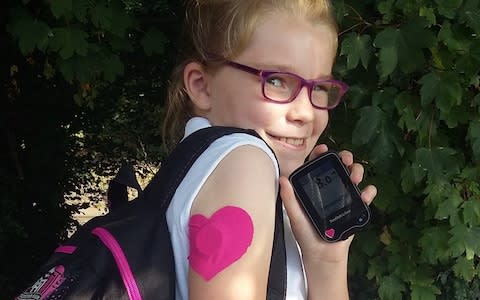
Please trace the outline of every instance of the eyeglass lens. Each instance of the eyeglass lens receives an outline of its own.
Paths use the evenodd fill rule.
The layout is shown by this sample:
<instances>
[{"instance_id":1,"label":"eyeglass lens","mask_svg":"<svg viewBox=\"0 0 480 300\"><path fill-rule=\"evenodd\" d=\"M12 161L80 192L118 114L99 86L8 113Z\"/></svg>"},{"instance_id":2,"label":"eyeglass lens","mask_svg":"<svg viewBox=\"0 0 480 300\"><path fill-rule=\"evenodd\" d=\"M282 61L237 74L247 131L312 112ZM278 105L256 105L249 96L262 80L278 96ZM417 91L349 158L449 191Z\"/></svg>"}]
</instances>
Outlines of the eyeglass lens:
<instances>
[{"instance_id":1,"label":"eyeglass lens","mask_svg":"<svg viewBox=\"0 0 480 300\"><path fill-rule=\"evenodd\" d=\"M281 73L274 73L265 78L264 91L265 96L271 100L281 102L286 102L292 100L296 95L301 87L301 79L291 74ZM339 99L340 95L340 87L334 83L326 81L328 82L319 82L312 86L311 95L310 94L312 104L319 107L330 107L335 105Z\"/></svg>"}]
</instances>

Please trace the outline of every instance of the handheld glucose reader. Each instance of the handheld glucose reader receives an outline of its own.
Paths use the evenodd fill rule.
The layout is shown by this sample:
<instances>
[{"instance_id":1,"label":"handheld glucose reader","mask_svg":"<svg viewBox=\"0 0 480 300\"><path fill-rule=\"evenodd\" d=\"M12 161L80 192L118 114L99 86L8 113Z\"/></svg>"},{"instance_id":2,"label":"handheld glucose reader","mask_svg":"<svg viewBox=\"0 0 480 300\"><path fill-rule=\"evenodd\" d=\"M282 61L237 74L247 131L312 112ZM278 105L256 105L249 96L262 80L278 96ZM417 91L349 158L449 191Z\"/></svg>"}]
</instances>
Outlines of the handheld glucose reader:
<instances>
[{"instance_id":1,"label":"handheld glucose reader","mask_svg":"<svg viewBox=\"0 0 480 300\"><path fill-rule=\"evenodd\" d=\"M334 242L347 239L350 235L361 230L370 221L370 211L367 205L362 201L358 187L352 183L349 172L345 167L337 153L332 152L328 152L305 164L293 172L289 178L297 197L322 239L329 242Z\"/></svg>"}]
</instances>

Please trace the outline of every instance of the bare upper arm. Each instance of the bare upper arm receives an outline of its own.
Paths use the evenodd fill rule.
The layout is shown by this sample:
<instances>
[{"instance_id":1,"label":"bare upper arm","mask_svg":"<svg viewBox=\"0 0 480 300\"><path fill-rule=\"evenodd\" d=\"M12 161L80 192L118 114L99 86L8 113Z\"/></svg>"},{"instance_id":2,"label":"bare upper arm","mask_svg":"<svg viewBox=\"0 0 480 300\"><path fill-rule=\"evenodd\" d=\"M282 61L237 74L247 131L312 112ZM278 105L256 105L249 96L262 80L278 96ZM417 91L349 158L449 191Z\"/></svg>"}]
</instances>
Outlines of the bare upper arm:
<instances>
[{"instance_id":1,"label":"bare upper arm","mask_svg":"<svg viewBox=\"0 0 480 300\"><path fill-rule=\"evenodd\" d=\"M209 177L197 196L191 211L191 215L202 215L208 219L214 214L225 207L233 207L242 211L250 218L253 231L251 243L240 257L224 266L220 271L219 261L200 262L205 269L211 267L210 272L216 275L207 280L201 273L202 269L193 270L190 263L189 276L189 299L265 299L273 237L276 193L275 170L270 157L262 150L253 146L242 146L235 149L224 158ZM236 227L228 222L224 223L219 222L215 225L221 227L222 235L228 235L227 240L231 241L213 249L211 255L215 255L214 251L231 251L230 247L238 247L241 240L238 230L243 230L243 228L229 228Z\"/></svg>"}]
</instances>

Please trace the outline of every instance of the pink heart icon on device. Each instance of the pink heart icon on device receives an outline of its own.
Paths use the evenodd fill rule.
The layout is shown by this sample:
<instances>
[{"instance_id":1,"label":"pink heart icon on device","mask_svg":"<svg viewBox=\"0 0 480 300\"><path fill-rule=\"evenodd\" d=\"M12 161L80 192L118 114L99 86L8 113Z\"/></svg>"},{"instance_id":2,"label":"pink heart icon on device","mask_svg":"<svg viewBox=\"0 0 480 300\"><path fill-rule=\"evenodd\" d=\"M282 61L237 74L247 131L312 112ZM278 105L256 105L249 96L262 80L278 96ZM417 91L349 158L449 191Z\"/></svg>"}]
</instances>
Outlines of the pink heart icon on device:
<instances>
[{"instance_id":1,"label":"pink heart icon on device","mask_svg":"<svg viewBox=\"0 0 480 300\"><path fill-rule=\"evenodd\" d=\"M333 238L335 234L335 230L333 228L329 228L331 229L327 229L325 232L325 235L329 238Z\"/></svg>"},{"instance_id":2,"label":"pink heart icon on device","mask_svg":"<svg viewBox=\"0 0 480 300\"><path fill-rule=\"evenodd\" d=\"M238 207L231 206L227 206L218 210L209 218L199 214L194 215L190 218L189 225L190 254L188 258L192 268L207 281L236 261L245 254L253 239L253 224L250 216L246 211Z\"/></svg>"}]
</instances>

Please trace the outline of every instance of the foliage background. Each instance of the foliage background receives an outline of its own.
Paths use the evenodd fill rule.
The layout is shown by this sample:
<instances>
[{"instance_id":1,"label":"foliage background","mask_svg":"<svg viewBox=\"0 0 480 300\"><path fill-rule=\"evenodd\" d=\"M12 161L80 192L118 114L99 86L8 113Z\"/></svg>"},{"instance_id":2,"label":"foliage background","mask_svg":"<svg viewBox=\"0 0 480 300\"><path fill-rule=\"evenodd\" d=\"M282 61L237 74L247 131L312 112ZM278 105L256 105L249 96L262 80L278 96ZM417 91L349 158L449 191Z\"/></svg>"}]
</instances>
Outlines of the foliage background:
<instances>
[{"instance_id":1,"label":"foliage background","mask_svg":"<svg viewBox=\"0 0 480 300\"><path fill-rule=\"evenodd\" d=\"M480 5L478 0L369 0L365 1L334 1L340 26L340 45L335 74L351 84L346 102L332 113L330 125L323 139L334 149L351 149L367 169L366 181L377 185L379 194L373 206L374 219L368 231L358 235L353 244L349 268L351 299L479 299L480 291L480 93ZM165 87L175 56L179 26L183 12L181 1L125 0L104 0L20 1L8 0L8 10L2 10L2 84L4 95L0 113L1 134L6 146L0 148L0 255L5 259L0 266L0 288L3 298L10 298L24 288L36 268L66 236L66 230L77 225L68 217L80 207L64 204L64 195L80 191L83 186L95 186L95 174L110 176L125 161L141 165L157 165L162 159L160 128ZM152 171L144 168L139 172L147 173Z\"/></svg>"}]
</instances>

